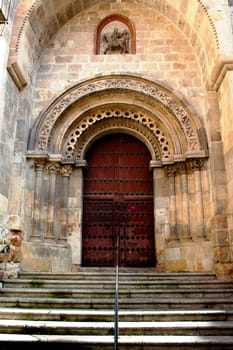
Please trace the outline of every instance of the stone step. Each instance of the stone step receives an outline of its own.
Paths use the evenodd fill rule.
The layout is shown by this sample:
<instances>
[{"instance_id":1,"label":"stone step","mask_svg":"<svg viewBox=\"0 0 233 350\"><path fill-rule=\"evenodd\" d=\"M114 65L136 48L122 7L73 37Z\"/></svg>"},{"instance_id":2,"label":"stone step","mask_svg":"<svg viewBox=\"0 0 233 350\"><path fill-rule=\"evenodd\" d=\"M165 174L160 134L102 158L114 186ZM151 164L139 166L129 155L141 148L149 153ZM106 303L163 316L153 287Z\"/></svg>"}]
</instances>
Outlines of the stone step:
<instances>
[{"instance_id":1,"label":"stone step","mask_svg":"<svg viewBox=\"0 0 233 350\"><path fill-rule=\"evenodd\" d=\"M70 321L86 321L91 322L104 321L113 321L114 317L114 309L95 309L97 310L89 309L59 309L51 308L53 309L21 308L12 308L0 308L0 319L3 320L7 319L36 320ZM191 321L189 320L198 321L233 321L233 309L224 310L220 309L213 310L208 309L204 310L200 309L194 310L127 310L120 309L118 312L119 320L124 322L143 321Z\"/></svg>"},{"instance_id":2,"label":"stone step","mask_svg":"<svg viewBox=\"0 0 233 350\"><path fill-rule=\"evenodd\" d=\"M183 309L215 308L216 309L222 308L226 309L233 308L233 298L174 298L152 297L145 298L123 298L119 299L119 308L126 309ZM80 298L57 298L53 297L49 298L45 297L29 297L20 296L18 297L0 297L2 307L10 307L53 308L71 308L92 309L113 308L115 302L114 298L88 298L84 297Z\"/></svg>"},{"instance_id":3,"label":"stone step","mask_svg":"<svg viewBox=\"0 0 233 350\"><path fill-rule=\"evenodd\" d=\"M207 280L216 280L216 275L210 272L204 273L199 272L169 273L165 273L155 272L154 270L134 269L119 271L119 280L134 280L138 281L141 280L153 280L157 281L162 280L193 280L191 281L204 279ZM101 269L90 268L88 269L81 270L83 271L60 274L62 273L36 272L21 272L18 278L35 279L39 278L40 279L73 280L115 280L115 269L110 268L108 269L105 268L101 270Z\"/></svg>"},{"instance_id":4,"label":"stone step","mask_svg":"<svg viewBox=\"0 0 233 350\"><path fill-rule=\"evenodd\" d=\"M5 288L57 288L64 288L64 284L68 288L81 288L96 289L96 287L105 289L114 288L115 284L115 279L108 281L89 279L91 280L70 280L56 279L26 279L21 278L17 279L13 278L14 279L4 279L2 282L2 286ZM213 280L201 280L197 281L179 280L161 280L163 281L140 279L142 280L119 280L119 288L126 289L140 289L144 288L151 289L169 289L187 288L191 289L198 288L211 288L215 289L220 288L233 288L233 282L229 281Z\"/></svg>"},{"instance_id":5,"label":"stone step","mask_svg":"<svg viewBox=\"0 0 233 350\"><path fill-rule=\"evenodd\" d=\"M141 269L125 269L120 271L119 280L119 346L120 350L138 349L142 350L157 349L177 349L213 350L233 349L233 282L217 280L215 275L211 273L158 273L151 269L147 270ZM12 350L16 343L26 349L48 347L52 345L62 349L67 345L70 349L114 349L114 339L115 273L114 269L98 269L87 268L76 273L63 274L53 273L21 273L18 279L4 279L0 291L0 349Z\"/></svg>"},{"instance_id":6,"label":"stone step","mask_svg":"<svg viewBox=\"0 0 233 350\"><path fill-rule=\"evenodd\" d=\"M191 336L157 335L134 336L119 336L118 342L120 350L152 350L150 349L164 350L221 350L225 349L232 350L233 346L233 336ZM74 336L68 335L45 335L9 334L0 334L0 344L2 349L7 350L14 350L16 345L28 350L33 346L33 350L44 349L50 349L52 345L56 345L56 349L64 349L64 347L69 346L69 350L112 350L114 347L114 336L110 335L106 336L97 335L99 336L78 335Z\"/></svg>"},{"instance_id":7,"label":"stone step","mask_svg":"<svg viewBox=\"0 0 233 350\"><path fill-rule=\"evenodd\" d=\"M155 321L125 322L119 321L118 326L120 335L151 335L149 336L158 335L190 335L194 336L213 335L233 335L233 321L178 321L174 322L168 321ZM32 334L71 335L114 335L114 322L84 322L58 321L36 320L0 320L0 333L17 334Z\"/></svg>"},{"instance_id":8,"label":"stone step","mask_svg":"<svg viewBox=\"0 0 233 350\"><path fill-rule=\"evenodd\" d=\"M27 296L36 298L41 297L49 298L53 297L58 298L80 298L78 299L87 298L115 298L115 289L100 288L97 285L96 289L92 288L90 289L78 288L80 289L56 288L4 288L0 289L0 298L5 297L20 297L22 296L27 297ZM146 298L144 299L153 298L191 298L220 298L233 299L233 289L222 289L218 288L214 289L197 288L193 289L189 288L183 289L143 289L145 288L137 289L123 289L119 288L119 298L129 298L129 300L136 298Z\"/></svg>"}]
</instances>

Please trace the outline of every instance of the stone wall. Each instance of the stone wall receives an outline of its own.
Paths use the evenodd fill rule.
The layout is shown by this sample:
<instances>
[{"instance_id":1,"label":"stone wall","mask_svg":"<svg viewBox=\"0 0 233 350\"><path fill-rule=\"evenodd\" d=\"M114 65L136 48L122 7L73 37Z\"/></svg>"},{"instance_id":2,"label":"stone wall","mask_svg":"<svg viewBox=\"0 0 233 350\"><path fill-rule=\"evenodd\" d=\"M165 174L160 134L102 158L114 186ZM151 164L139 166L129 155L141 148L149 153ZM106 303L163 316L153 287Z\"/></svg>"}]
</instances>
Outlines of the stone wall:
<instances>
[{"instance_id":1,"label":"stone wall","mask_svg":"<svg viewBox=\"0 0 233 350\"><path fill-rule=\"evenodd\" d=\"M0 140L1 153L0 164L0 176L1 180L0 189L0 224L4 224L6 221L11 220L11 216L17 215L20 219L22 216L22 196L23 172L25 159L25 155L28 133L30 126L30 118L32 106L31 103L31 89L27 88L23 93L20 93L7 71L7 62L10 52L10 46L9 46L13 24L14 14L16 8L17 0L11 1L10 13L8 21L0 38L1 59L0 70L0 79L2 87L0 90Z\"/></svg>"},{"instance_id":2,"label":"stone wall","mask_svg":"<svg viewBox=\"0 0 233 350\"><path fill-rule=\"evenodd\" d=\"M230 17L232 28L232 33L233 31L233 4L232 0L228 0L229 6Z\"/></svg>"},{"instance_id":3,"label":"stone wall","mask_svg":"<svg viewBox=\"0 0 233 350\"><path fill-rule=\"evenodd\" d=\"M0 59L0 81L1 83L0 94L0 151L1 155L0 160L0 176L1 180L0 187L0 223L4 223L4 217L7 213L8 207L8 195L10 183L11 167L11 163L8 159L12 159L13 153L14 144L15 110L13 95L9 94L12 88L14 92L15 87L12 81L10 80L6 69L9 52L9 43L11 34L13 13L15 8L13 6L11 13L8 24L0 25L1 34L0 39L0 48L1 52ZM14 6L15 2L14 0L11 5Z\"/></svg>"},{"instance_id":4,"label":"stone wall","mask_svg":"<svg viewBox=\"0 0 233 350\"><path fill-rule=\"evenodd\" d=\"M23 232L19 228L17 222L16 224L17 218L12 218L7 224L7 228L0 224L0 278L5 277L13 277L17 276L20 270L21 256L21 249L23 237ZM15 227L12 230L11 227Z\"/></svg>"},{"instance_id":5,"label":"stone wall","mask_svg":"<svg viewBox=\"0 0 233 350\"><path fill-rule=\"evenodd\" d=\"M37 72L34 97L35 105L33 115L34 119L45 105L55 97L73 84L99 74L120 73L128 73L139 74L146 78L160 82L175 91L187 101L195 112L202 117L205 115L204 93L201 74L195 53L187 39L173 24L151 7L128 3L102 4L93 6L90 10L84 11L71 20L62 28L58 32L49 43L40 60L40 66ZM129 17L136 27L136 54L122 55L94 55L95 45L95 31L99 22L112 11Z\"/></svg>"},{"instance_id":6,"label":"stone wall","mask_svg":"<svg viewBox=\"0 0 233 350\"><path fill-rule=\"evenodd\" d=\"M39 66L36 74L33 115L34 119L38 118L39 113L57 96L78 82L83 81L97 75L104 75L117 73L138 75L153 81L157 81L176 93L189 107L192 112L205 124L207 111L205 97L205 88L203 84L203 75L197 59L196 53L184 34L180 32L174 24L158 13L155 9L136 5L131 3L125 4L119 3L112 4L106 3L97 4L77 15L61 28L49 42L40 59ZM109 15L109 11L114 11L128 17L134 23L136 31L136 54L114 55L95 55L96 37L96 29L101 20ZM162 269L175 270L193 270L212 269L212 253L205 257L203 247L203 254L195 255L190 259L188 258L193 248L193 244L173 243L168 246L161 226L157 231L157 251L158 265ZM75 250L76 243L80 241L81 216L71 219L72 227L76 221L77 229L71 228L69 239L72 246L75 242L73 253L73 263L80 264L80 247L76 247L79 251ZM210 225L209 220L212 214L212 208L208 205L207 213L206 232L209 232ZM77 202L75 215L81 210L80 195L71 203ZM191 217L191 224L195 227L194 240L198 238L195 219ZM178 225L182 226L184 221L180 212L180 221ZM197 212L197 207L192 207L191 212ZM209 197L209 189L207 185L205 190ZM161 220L166 221L166 212ZM157 211L156 216L156 222L159 222ZM207 243L211 251L211 243ZM182 199L176 198L181 203ZM165 202L170 199L164 198ZM160 261L161 256L164 261Z\"/></svg>"},{"instance_id":7,"label":"stone wall","mask_svg":"<svg viewBox=\"0 0 233 350\"><path fill-rule=\"evenodd\" d=\"M232 89L233 83L233 73L229 72L225 77L221 86L219 90L219 95L221 118L221 128L223 143L224 155L224 159L226 167L226 173L228 196L228 205L227 212L228 216L229 234L226 238L226 241L230 243L231 250L228 253L229 261L231 261L233 256L233 200L232 202L233 194L233 129L232 131L233 119L232 113L233 105L233 93Z\"/></svg>"},{"instance_id":8,"label":"stone wall","mask_svg":"<svg viewBox=\"0 0 233 350\"><path fill-rule=\"evenodd\" d=\"M0 161L0 226L9 230L10 242L10 249L6 256L1 253L0 262L0 268L10 276L17 275L20 268L21 252L21 242L23 238L24 212L24 205L22 205L24 177L25 155L27 144L28 131L30 127L30 118L32 106L31 103L31 89L30 87L21 93L8 73L7 68L7 64L10 52L10 40L13 28L13 23L17 0L12 0L10 10L8 21L0 37L0 48L1 52L0 59L0 79L1 83L0 96L0 152L1 154Z\"/></svg>"},{"instance_id":9,"label":"stone wall","mask_svg":"<svg viewBox=\"0 0 233 350\"><path fill-rule=\"evenodd\" d=\"M232 216L233 210L232 199L233 189L232 166L232 76L231 72L233 51L231 23L232 1L223 0L220 4L214 0L166 1L148 0L137 3L118 0L90 1L53 1L13 0L9 23L0 41L1 49L4 54L0 57L0 80L4 87L0 92L0 147L2 156L0 160L0 224L4 224L16 216L21 223L20 231L26 239L30 236L32 208L25 204L33 202L33 181L30 177L31 165L26 159L27 145L30 128L48 105L62 93L79 82L101 75L130 74L155 81L169 89L185 103L206 128L210 153L206 178L209 182L203 194L203 200L210 200L209 208L204 207L206 217L213 219L207 223L210 240L213 244L216 264L227 266L227 270L231 271L232 261L233 221ZM121 55L99 55L95 54L96 40L96 29L104 17L117 13L130 18L136 29L136 53ZM169 269L179 265L181 269L211 269L212 249L206 242L200 245L203 267L195 255L191 262L187 263L191 250L189 243L182 247L170 246L164 250L164 243L159 244L166 260L162 265ZM75 187L74 197L70 197L71 217L71 231L76 233L69 236L70 244L79 249L80 237L79 227L73 227L78 212L78 226L81 222L81 206L77 198L79 190ZM76 249L72 260L78 263L81 259ZM206 245L210 251L208 262L204 257ZM53 256L57 259L57 250L51 249L51 267ZM163 221L165 236L167 220L164 214ZM11 38L12 21L15 9L14 27ZM25 246L25 255L33 252ZM39 257L43 249L35 249ZM219 274L224 274L226 270L219 268ZM40 259L34 265L43 264ZM199 250L197 245L193 251Z\"/></svg>"}]
</instances>

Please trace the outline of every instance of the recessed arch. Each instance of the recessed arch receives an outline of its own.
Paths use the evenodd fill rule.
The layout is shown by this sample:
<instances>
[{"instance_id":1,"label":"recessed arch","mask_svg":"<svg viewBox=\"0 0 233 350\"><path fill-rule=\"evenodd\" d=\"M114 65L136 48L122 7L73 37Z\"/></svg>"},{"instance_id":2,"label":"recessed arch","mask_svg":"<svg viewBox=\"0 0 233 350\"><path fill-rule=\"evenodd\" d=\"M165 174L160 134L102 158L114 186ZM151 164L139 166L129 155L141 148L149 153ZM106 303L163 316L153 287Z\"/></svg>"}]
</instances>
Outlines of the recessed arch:
<instances>
[{"instance_id":1,"label":"recessed arch","mask_svg":"<svg viewBox=\"0 0 233 350\"><path fill-rule=\"evenodd\" d=\"M36 64L42 52L54 34L73 17L80 14L91 6L102 2L97 0L91 2L75 1L69 0L64 4L54 4L52 0L29 0L26 5L22 0L17 6L15 13L17 21L13 28L10 53L8 61L8 70L19 89L24 88L31 73L28 71L29 67L23 66L19 57L25 56L27 61L29 53L33 58L33 62ZM219 51L225 57L230 54L225 52L226 46L221 37L218 26L215 26L214 15L219 9L214 7L210 15L207 7L202 0L190 0L185 6L182 1L171 2L167 0L162 1L158 0L140 0L141 4L154 9L167 18L182 31L192 46L198 57L206 83L213 84L210 78L211 72L216 73L214 70L215 65L219 63ZM33 31L38 33L37 37L33 41L33 45L29 42L25 42ZM194 21L190 22L190 9L188 5L189 2L192 8ZM30 48L27 52L23 52L25 46ZM206 42L206 36L214 39ZM227 31L228 30L227 23L223 23ZM49 15L47 15L47 9L49 9ZM30 24L33 23L33 30ZM198 28L195 23L199 23Z\"/></svg>"},{"instance_id":2,"label":"recessed arch","mask_svg":"<svg viewBox=\"0 0 233 350\"><path fill-rule=\"evenodd\" d=\"M32 165L30 173L35 184L34 196L32 196L33 219L30 240L44 240L59 239L59 242L70 241L74 254L72 258L72 265L80 264L81 258L81 249L77 252L77 243L80 248L82 233L82 226L83 215L88 208L83 206L84 193L83 188L85 173L89 167L85 156L95 141L101 140L101 136L107 136L111 138L111 133L121 133L138 139L147 149L147 162L142 167L152 174L150 204L150 212L153 219L150 223L158 251L160 247L157 232L164 234L161 230L159 222L159 211L156 205L161 201L162 205L166 202L166 208L168 220L167 238L173 243L179 240L190 241L196 238L196 232L200 232L199 237L204 240L206 232L204 211L203 207L204 195L202 188L202 177L206 174L205 166L208 155L208 149L202 120L190 110L189 106L185 103L167 87L139 76L129 75L117 75L113 74L91 78L73 86L55 99L42 112L38 117L35 124L31 130L28 145L28 166ZM47 200L43 193L48 193L51 211L47 211ZM200 204L197 208L192 206L187 206L187 200ZM100 168L104 175L105 168L100 155ZM180 228L178 219L184 215L184 224ZM44 233L39 230L46 222L48 229ZM131 167L140 165L140 161L135 161ZM167 147L168 158L163 150L163 146ZM69 158L66 151L72 145ZM95 168L92 174L95 183ZM100 209L98 200L94 204ZM100 190L105 192L104 183ZM132 159L126 158L129 165ZM73 226L72 232L66 230ZM165 141L161 140L159 135L163 136ZM132 181L139 181L143 176ZM130 194L134 194L133 186ZM92 199L88 203L92 206ZM138 200L136 205L141 205ZM75 247L71 244L75 241ZM160 256L156 252L156 258Z\"/></svg>"},{"instance_id":3,"label":"recessed arch","mask_svg":"<svg viewBox=\"0 0 233 350\"><path fill-rule=\"evenodd\" d=\"M163 142L159 139L161 132L169 148L170 155L161 158L162 162L168 158L172 162L183 160L194 157L206 157L208 153L207 144L203 126L199 117L194 115L189 109L175 94L159 84L150 81L137 76L121 75L112 75L93 78L76 85L69 89L53 101L40 115L31 131L28 146L28 152L31 156L41 154L47 155L56 154L60 154L61 159L65 160L68 151L63 151L66 144L68 148L67 139L70 143L72 132L74 137L74 146L75 148L82 134L88 130L91 131L94 125L105 119L113 120L114 119L123 120L128 123L137 123L138 127L145 128L149 134L153 135L160 147L160 154L163 155ZM131 108L126 109L128 93L130 101ZM109 108L112 102L114 108ZM116 106L116 98L119 102ZM106 101L108 101L108 107L106 107ZM59 132L62 136L58 136Z\"/></svg>"},{"instance_id":4,"label":"recessed arch","mask_svg":"<svg viewBox=\"0 0 233 350\"><path fill-rule=\"evenodd\" d=\"M158 141L153 134L149 132L145 127L141 126L139 127L136 122L128 122L125 120L118 121L120 120L112 119L114 120L105 120L96 125L85 133L82 136L79 143L77 143L75 148L73 152L74 156L74 163L78 162L81 160L85 160L86 154L94 142L102 137L106 135L118 133L127 134L132 135L146 145L147 148L151 155L151 160L156 161L158 165L161 165L162 154L161 153L161 148ZM167 159L169 162L169 155Z\"/></svg>"}]
</instances>

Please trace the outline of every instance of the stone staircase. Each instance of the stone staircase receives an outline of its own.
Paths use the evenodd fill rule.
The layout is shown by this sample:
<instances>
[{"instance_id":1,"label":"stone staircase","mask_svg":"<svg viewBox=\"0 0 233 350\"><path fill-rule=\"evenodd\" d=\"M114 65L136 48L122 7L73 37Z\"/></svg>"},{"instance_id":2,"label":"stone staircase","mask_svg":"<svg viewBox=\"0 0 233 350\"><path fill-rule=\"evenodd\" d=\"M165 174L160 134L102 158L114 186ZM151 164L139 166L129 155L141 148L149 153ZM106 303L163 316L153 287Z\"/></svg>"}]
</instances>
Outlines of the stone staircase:
<instances>
[{"instance_id":1,"label":"stone staircase","mask_svg":"<svg viewBox=\"0 0 233 350\"><path fill-rule=\"evenodd\" d=\"M119 349L147 350L152 349L219 349L233 349L233 282L218 280L213 273L158 273L151 269L120 269L119 278ZM80 272L63 274L49 273L21 273L18 279L2 279L2 287L0 291L0 349L9 350L18 345L22 346L26 349L48 348L54 344L58 348L70 347L68 349L114 349L114 316L115 294L115 271L111 269L82 268Z\"/></svg>"}]
</instances>

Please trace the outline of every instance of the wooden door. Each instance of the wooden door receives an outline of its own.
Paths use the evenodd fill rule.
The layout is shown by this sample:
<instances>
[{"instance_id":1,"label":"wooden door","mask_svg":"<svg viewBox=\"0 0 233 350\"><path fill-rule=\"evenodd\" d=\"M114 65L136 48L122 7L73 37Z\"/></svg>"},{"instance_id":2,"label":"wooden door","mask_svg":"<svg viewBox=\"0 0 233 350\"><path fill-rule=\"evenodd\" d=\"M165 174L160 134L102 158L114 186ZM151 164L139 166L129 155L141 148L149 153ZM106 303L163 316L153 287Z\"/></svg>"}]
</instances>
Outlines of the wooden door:
<instances>
[{"instance_id":1,"label":"wooden door","mask_svg":"<svg viewBox=\"0 0 233 350\"><path fill-rule=\"evenodd\" d=\"M82 249L82 266L115 266L116 244L116 238L119 234L120 249L119 262L120 266L133 266L137 267L150 266L154 266L155 262L154 233L153 196L153 174L149 169L150 153L143 143L134 137L126 134L111 134L100 139L92 145L86 156L87 164L84 181L84 203L83 226Z\"/></svg>"}]
</instances>

